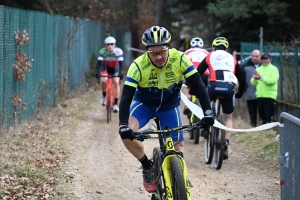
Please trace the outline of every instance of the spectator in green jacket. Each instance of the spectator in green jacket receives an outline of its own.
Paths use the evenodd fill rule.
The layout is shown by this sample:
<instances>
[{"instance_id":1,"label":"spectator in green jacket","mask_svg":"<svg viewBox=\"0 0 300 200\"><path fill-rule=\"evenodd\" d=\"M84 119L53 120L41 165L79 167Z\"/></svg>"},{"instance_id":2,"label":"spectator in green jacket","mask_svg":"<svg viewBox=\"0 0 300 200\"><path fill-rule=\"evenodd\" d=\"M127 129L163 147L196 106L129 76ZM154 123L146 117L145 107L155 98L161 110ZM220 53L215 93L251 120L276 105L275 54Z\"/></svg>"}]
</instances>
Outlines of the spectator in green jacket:
<instances>
[{"instance_id":1,"label":"spectator in green jacket","mask_svg":"<svg viewBox=\"0 0 300 200\"><path fill-rule=\"evenodd\" d=\"M256 94L258 106L258 109L259 115L262 121L262 124L264 124L272 122L272 117L274 116L275 112L276 101L278 88L279 73L277 67L271 64L271 57L268 53L264 53L261 57L261 61L262 65L254 71L253 77L251 79L251 84L255 86L256 86Z\"/></svg>"}]
</instances>

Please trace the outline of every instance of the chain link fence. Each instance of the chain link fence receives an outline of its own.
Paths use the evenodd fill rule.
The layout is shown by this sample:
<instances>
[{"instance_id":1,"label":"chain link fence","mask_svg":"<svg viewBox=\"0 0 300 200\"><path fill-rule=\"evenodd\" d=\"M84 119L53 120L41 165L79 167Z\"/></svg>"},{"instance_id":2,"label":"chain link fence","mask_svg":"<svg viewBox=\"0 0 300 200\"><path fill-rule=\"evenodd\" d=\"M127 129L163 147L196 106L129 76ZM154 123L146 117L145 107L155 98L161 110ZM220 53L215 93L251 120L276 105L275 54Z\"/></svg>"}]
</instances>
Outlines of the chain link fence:
<instances>
[{"instance_id":1,"label":"chain link fence","mask_svg":"<svg viewBox=\"0 0 300 200\"><path fill-rule=\"evenodd\" d=\"M10 126L32 117L39 111L54 106L72 90L78 89L82 87L87 73L90 69L90 62L92 58L96 58L105 38L108 34L115 37L117 41L117 45L124 50L125 65L131 62L131 53L124 48L130 44L130 33L112 28L107 30L102 24L82 19L74 19L58 15L51 15L43 12L23 10L2 6L0 6L0 35L1 39L0 58L0 86L1 90L0 107L0 123L1 127ZM23 73L24 82L21 82L19 76L17 76L16 71L23 67L21 58L16 56L17 52L27 58L32 67L31 71L27 70ZM25 32L29 34L29 41L24 45L17 45L15 36L18 31L21 35Z\"/></svg>"},{"instance_id":2,"label":"chain link fence","mask_svg":"<svg viewBox=\"0 0 300 200\"><path fill-rule=\"evenodd\" d=\"M285 112L280 113L280 122L283 124L280 128L280 154L278 160L280 167L280 180L281 200L295 200L299 199L300 193L300 136L299 132L300 124L300 119L296 117Z\"/></svg>"}]
</instances>

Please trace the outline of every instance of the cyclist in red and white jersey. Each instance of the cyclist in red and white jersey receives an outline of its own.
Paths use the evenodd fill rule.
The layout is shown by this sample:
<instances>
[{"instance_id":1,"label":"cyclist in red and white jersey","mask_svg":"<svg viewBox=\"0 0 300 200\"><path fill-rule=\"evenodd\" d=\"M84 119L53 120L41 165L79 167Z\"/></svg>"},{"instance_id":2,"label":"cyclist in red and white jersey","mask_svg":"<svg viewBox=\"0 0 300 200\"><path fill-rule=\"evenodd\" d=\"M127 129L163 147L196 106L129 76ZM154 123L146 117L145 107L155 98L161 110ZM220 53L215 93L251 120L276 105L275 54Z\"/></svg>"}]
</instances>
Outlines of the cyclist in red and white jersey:
<instances>
[{"instance_id":1,"label":"cyclist in red and white jersey","mask_svg":"<svg viewBox=\"0 0 300 200\"><path fill-rule=\"evenodd\" d=\"M118 103L118 99L120 94L120 76L122 79L123 61L124 61L123 52L119 47L116 47L116 39L110 36L105 39L104 43L106 44L106 47L101 48L99 52L97 67L97 71L96 78L99 80L101 76L101 82L102 94L103 96L101 100L101 104L104 106L106 96L107 76L109 75L113 76L113 80L114 94L115 99L114 103L113 110L115 113L119 111Z\"/></svg>"},{"instance_id":2,"label":"cyclist in red and white jersey","mask_svg":"<svg viewBox=\"0 0 300 200\"><path fill-rule=\"evenodd\" d=\"M206 70L209 69L210 75L209 79L208 90L209 96L211 101L215 100L216 98L220 96L224 98L222 101L222 109L224 116L225 126L232 129L232 114L234 110L235 102L235 98L241 98L245 87L245 76L240 66L237 62L235 58L229 53L227 51L229 44L228 40L224 37L218 37L212 42L213 51L208 54L198 67L198 71L202 76ZM224 155L224 159L228 159L228 148L231 132L226 130L225 140L226 138L226 147ZM240 86L238 87L238 93L235 94L236 85Z\"/></svg>"},{"instance_id":3,"label":"cyclist in red and white jersey","mask_svg":"<svg viewBox=\"0 0 300 200\"><path fill-rule=\"evenodd\" d=\"M201 62L209 53L207 50L203 49L204 43L202 39L198 37L195 37L194 39L193 37L190 43L191 48L185 51L185 54L189 57L193 64L195 68L199 68L198 67Z\"/></svg>"},{"instance_id":4,"label":"cyclist in red and white jersey","mask_svg":"<svg viewBox=\"0 0 300 200\"><path fill-rule=\"evenodd\" d=\"M190 42L190 44L191 48L185 51L185 53L189 58L192 62L195 68L198 68L199 65L202 61L209 53L207 50L203 49L204 43L202 39L198 37L194 37ZM184 88L184 91L188 98L190 98L189 91L189 87L190 85L188 81L186 80L185 79L186 88ZM185 115L189 115L190 112L188 108L185 106L183 112ZM207 70L206 74L202 76L209 75L209 71ZM203 78L202 78L202 79L206 80ZM206 82L205 85L207 85Z\"/></svg>"}]
</instances>

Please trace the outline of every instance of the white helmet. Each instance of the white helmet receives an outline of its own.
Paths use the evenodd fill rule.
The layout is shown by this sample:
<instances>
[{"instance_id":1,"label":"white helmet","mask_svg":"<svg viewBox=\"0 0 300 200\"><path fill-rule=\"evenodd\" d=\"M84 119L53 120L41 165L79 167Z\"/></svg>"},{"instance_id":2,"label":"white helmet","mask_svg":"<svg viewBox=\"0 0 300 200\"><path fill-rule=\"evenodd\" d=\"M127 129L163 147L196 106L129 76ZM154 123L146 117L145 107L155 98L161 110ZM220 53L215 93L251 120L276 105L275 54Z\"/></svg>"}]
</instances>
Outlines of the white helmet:
<instances>
[{"instance_id":1,"label":"white helmet","mask_svg":"<svg viewBox=\"0 0 300 200\"><path fill-rule=\"evenodd\" d=\"M194 39L193 37L190 43L191 47L198 47L202 48L204 45L204 43L202 39L198 37L195 37Z\"/></svg>"},{"instance_id":2,"label":"white helmet","mask_svg":"<svg viewBox=\"0 0 300 200\"><path fill-rule=\"evenodd\" d=\"M104 42L106 43L104 44L115 44L116 43L116 39L113 37L110 36L106 38Z\"/></svg>"}]
</instances>

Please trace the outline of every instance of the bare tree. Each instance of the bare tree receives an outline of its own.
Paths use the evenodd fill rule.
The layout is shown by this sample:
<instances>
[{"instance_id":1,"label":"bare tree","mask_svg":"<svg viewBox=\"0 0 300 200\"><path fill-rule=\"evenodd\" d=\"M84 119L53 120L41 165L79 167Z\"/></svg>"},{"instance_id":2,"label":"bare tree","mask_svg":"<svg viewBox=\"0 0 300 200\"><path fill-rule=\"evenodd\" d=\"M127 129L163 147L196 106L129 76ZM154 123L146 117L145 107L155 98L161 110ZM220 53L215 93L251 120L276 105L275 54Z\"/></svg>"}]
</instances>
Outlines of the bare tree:
<instances>
[{"instance_id":1,"label":"bare tree","mask_svg":"<svg viewBox=\"0 0 300 200\"><path fill-rule=\"evenodd\" d=\"M162 13L162 9L163 1L161 0L156 0L155 5L155 24L157 25L163 20L161 19Z\"/></svg>"}]
</instances>

